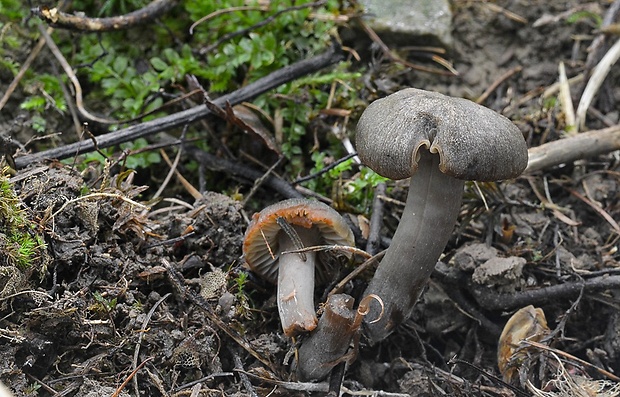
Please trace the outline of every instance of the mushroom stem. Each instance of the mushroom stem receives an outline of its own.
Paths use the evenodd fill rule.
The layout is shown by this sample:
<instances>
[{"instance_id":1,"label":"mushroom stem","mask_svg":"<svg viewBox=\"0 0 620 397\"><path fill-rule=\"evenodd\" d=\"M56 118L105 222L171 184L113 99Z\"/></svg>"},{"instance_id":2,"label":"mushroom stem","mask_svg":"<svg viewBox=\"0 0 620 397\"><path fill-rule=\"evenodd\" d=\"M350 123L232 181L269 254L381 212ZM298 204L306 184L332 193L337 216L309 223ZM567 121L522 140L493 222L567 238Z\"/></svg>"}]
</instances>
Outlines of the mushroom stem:
<instances>
[{"instance_id":1,"label":"mushroom stem","mask_svg":"<svg viewBox=\"0 0 620 397\"><path fill-rule=\"evenodd\" d=\"M444 174L439 170L440 156L420 149L420 157L417 171L411 178L407 199L402 217L393 237L392 242L365 292L365 295L375 294L383 301L384 311L379 321L372 321L379 317L381 308L378 303L371 303L370 313L366 316L365 327L367 334L372 341L377 342L389 335L395 327L409 317L416 301L421 293L449 239L454 228L461 205L464 182Z\"/></svg>"},{"instance_id":2,"label":"mushroom stem","mask_svg":"<svg viewBox=\"0 0 620 397\"><path fill-rule=\"evenodd\" d=\"M296 253L281 254L278 273L277 302L280 318L285 335L292 336L300 332L313 330L317 324L317 319L314 307L314 287L316 252L305 252L304 257ZM312 228L307 228L291 225L299 237L304 247L317 245L319 240L317 231ZM298 245L285 233L279 232L279 252L291 251L299 249Z\"/></svg>"}]
</instances>

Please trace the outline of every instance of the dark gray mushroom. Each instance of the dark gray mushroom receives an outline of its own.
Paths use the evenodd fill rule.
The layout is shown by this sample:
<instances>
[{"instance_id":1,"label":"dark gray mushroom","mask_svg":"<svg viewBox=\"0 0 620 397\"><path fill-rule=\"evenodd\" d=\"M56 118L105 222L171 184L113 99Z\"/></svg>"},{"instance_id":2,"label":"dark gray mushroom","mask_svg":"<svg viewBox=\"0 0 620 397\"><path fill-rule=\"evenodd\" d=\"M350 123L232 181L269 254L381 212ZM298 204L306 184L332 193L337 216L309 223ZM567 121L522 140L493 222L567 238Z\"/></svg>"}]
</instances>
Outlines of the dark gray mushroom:
<instances>
[{"instance_id":1,"label":"dark gray mushroom","mask_svg":"<svg viewBox=\"0 0 620 397\"><path fill-rule=\"evenodd\" d=\"M315 272L322 272L325 257L312 251L302 253L283 253L321 244L354 246L354 239L352 231L337 211L320 202L304 199L288 199L272 205L255 214L246 232L243 248L244 257L248 267L269 281L277 284L277 304L284 333L288 336L293 336L299 333L313 330L317 324L314 303ZM282 228L290 228L288 232Z\"/></svg>"},{"instance_id":2,"label":"dark gray mushroom","mask_svg":"<svg viewBox=\"0 0 620 397\"><path fill-rule=\"evenodd\" d=\"M493 181L518 177L526 167L528 158L527 148L522 133L511 121L495 112L468 100L412 88L408 88L374 102L364 111L357 125L356 144L358 154L363 163L382 176L394 179L411 178L406 204L402 217L388 249L365 293L377 295L384 303L384 312L379 321L364 324L370 340L378 341L384 338L399 324L408 318L436 263L444 249L455 225L461 204L464 180ZM377 318L381 308L375 303L368 318Z\"/></svg>"}]
</instances>

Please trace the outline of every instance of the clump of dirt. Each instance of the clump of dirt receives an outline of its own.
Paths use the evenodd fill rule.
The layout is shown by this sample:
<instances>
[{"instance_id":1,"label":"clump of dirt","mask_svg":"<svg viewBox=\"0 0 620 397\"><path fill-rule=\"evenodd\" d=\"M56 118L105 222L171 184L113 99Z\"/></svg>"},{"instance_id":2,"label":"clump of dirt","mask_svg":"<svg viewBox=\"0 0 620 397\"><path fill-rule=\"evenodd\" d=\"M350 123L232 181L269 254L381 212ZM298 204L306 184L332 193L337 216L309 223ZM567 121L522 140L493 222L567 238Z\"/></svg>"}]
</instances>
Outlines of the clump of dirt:
<instances>
[{"instance_id":1,"label":"clump of dirt","mask_svg":"<svg viewBox=\"0 0 620 397\"><path fill-rule=\"evenodd\" d=\"M12 299L10 308L3 308L3 336L9 339L9 346L2 350L4 363L0 378L18 393L26 394L35 379L42 379L54 370L80 377L93 371L103 373L135 362L130 346L145 346L142 360L150 357L171 368L178 379L165 379L171 383L183 381L204 370L206 374L223 372L219 356L221 341L215 330L194 310L185 321L193 321L183 330L174 316L184 317L178 310L185 310L181 291L177 293L179 309L168 306L147 316L143 308L163 303L172 287L163 279L162 261L168 261L189 276L188 285L195 285L197 291L216 288L205 296L216 301L226 292L232 297L220 315L232 322L246 307L237 308L240 298L230 294L231 270L239 263L244 227L240 204L219 193L207 192L193 204L170 206L154 211L134 199L147 188L133 185L131 174L103 175L96 188L70 167L56 165L28 170L13 180L14 187L40 227L45 230L48 249L54 256L43 285L28 292L26 287L37 283L22 283L18 292L25 292ZM78 382L72 379L49 383L50 387L81 395L85 385L102 380L86 376ZM153 332L143 339L139 332L150 320Z\"/></svg>"}]
</instances>

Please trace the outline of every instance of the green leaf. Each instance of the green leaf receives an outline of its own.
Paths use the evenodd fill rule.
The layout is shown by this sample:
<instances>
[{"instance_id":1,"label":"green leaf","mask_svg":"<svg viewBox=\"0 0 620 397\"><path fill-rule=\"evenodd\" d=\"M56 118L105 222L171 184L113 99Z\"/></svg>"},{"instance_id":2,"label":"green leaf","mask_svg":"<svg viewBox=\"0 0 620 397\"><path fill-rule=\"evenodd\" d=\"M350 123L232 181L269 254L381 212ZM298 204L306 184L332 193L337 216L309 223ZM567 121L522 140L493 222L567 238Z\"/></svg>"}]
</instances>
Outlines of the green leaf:
<instances>
[{"instance_id":1,"label":"green leaf","mask_svg":"<svg viewBox=\"0 0 620 397\"><path fill-rule=\"evenodd\" d=\"M35 95L26 100L20 104L20 108L27 110L36 110L45 108L46 100L43 96Z\"/></svg>"},{"instance_id":2,"label":"green leaf","mask_svg":"<svg viewBox=\"0 0 620 397\"><path fill-rule=\"evenodd\" d=\"M114 61L113 65L113 69L116 73L121 74L127 69L128 65L128 59L122 56L118 56Z\"/></svg>"},{"instance_id":3,"label":"green leaf","mask_svg":"<svg viewBox=\"0 0 620 397\"><path fill-rule=\"evenodd\" d=\"M168 64L158 57L155 57L151 58L150 62L152 66L156 71L161 72L165 70L169 67Z\"/></svg>"},{"instance_id":4,"label":"green leaf","mask_svg":"<svg viewBox=\"0 0 620 397\"><path fill-rule=\"evenodd\" d=\"M47 121L42 117L38 115L34 115L31 120L32 124L32 128L39 133L41 133L45 132Z\"/></svg>"}]
</instances>

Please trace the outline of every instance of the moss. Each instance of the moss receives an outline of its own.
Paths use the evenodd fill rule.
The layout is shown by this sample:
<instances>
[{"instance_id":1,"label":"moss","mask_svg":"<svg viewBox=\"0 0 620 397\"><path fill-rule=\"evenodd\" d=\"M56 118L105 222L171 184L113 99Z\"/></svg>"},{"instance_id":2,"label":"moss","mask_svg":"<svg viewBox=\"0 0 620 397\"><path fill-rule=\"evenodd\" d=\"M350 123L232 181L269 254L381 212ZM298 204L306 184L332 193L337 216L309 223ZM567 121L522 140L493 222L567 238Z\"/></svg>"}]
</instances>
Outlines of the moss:
<instances>
[{"instance_id":1,"label":"moss","mask_svg":"<svg viewBox=\"0 0 620 397\"><path fill-rule=\"evenodd\" d=\"M3 173L0 177L0 250L3 254L0 258L0 267L14 267L26 273L30 273L34 270L42 271L46 262L46 245L42 237L37 234L36 223L29 219L28 213L15 192L9 180Z\"/></svg>"}]
</instances>

